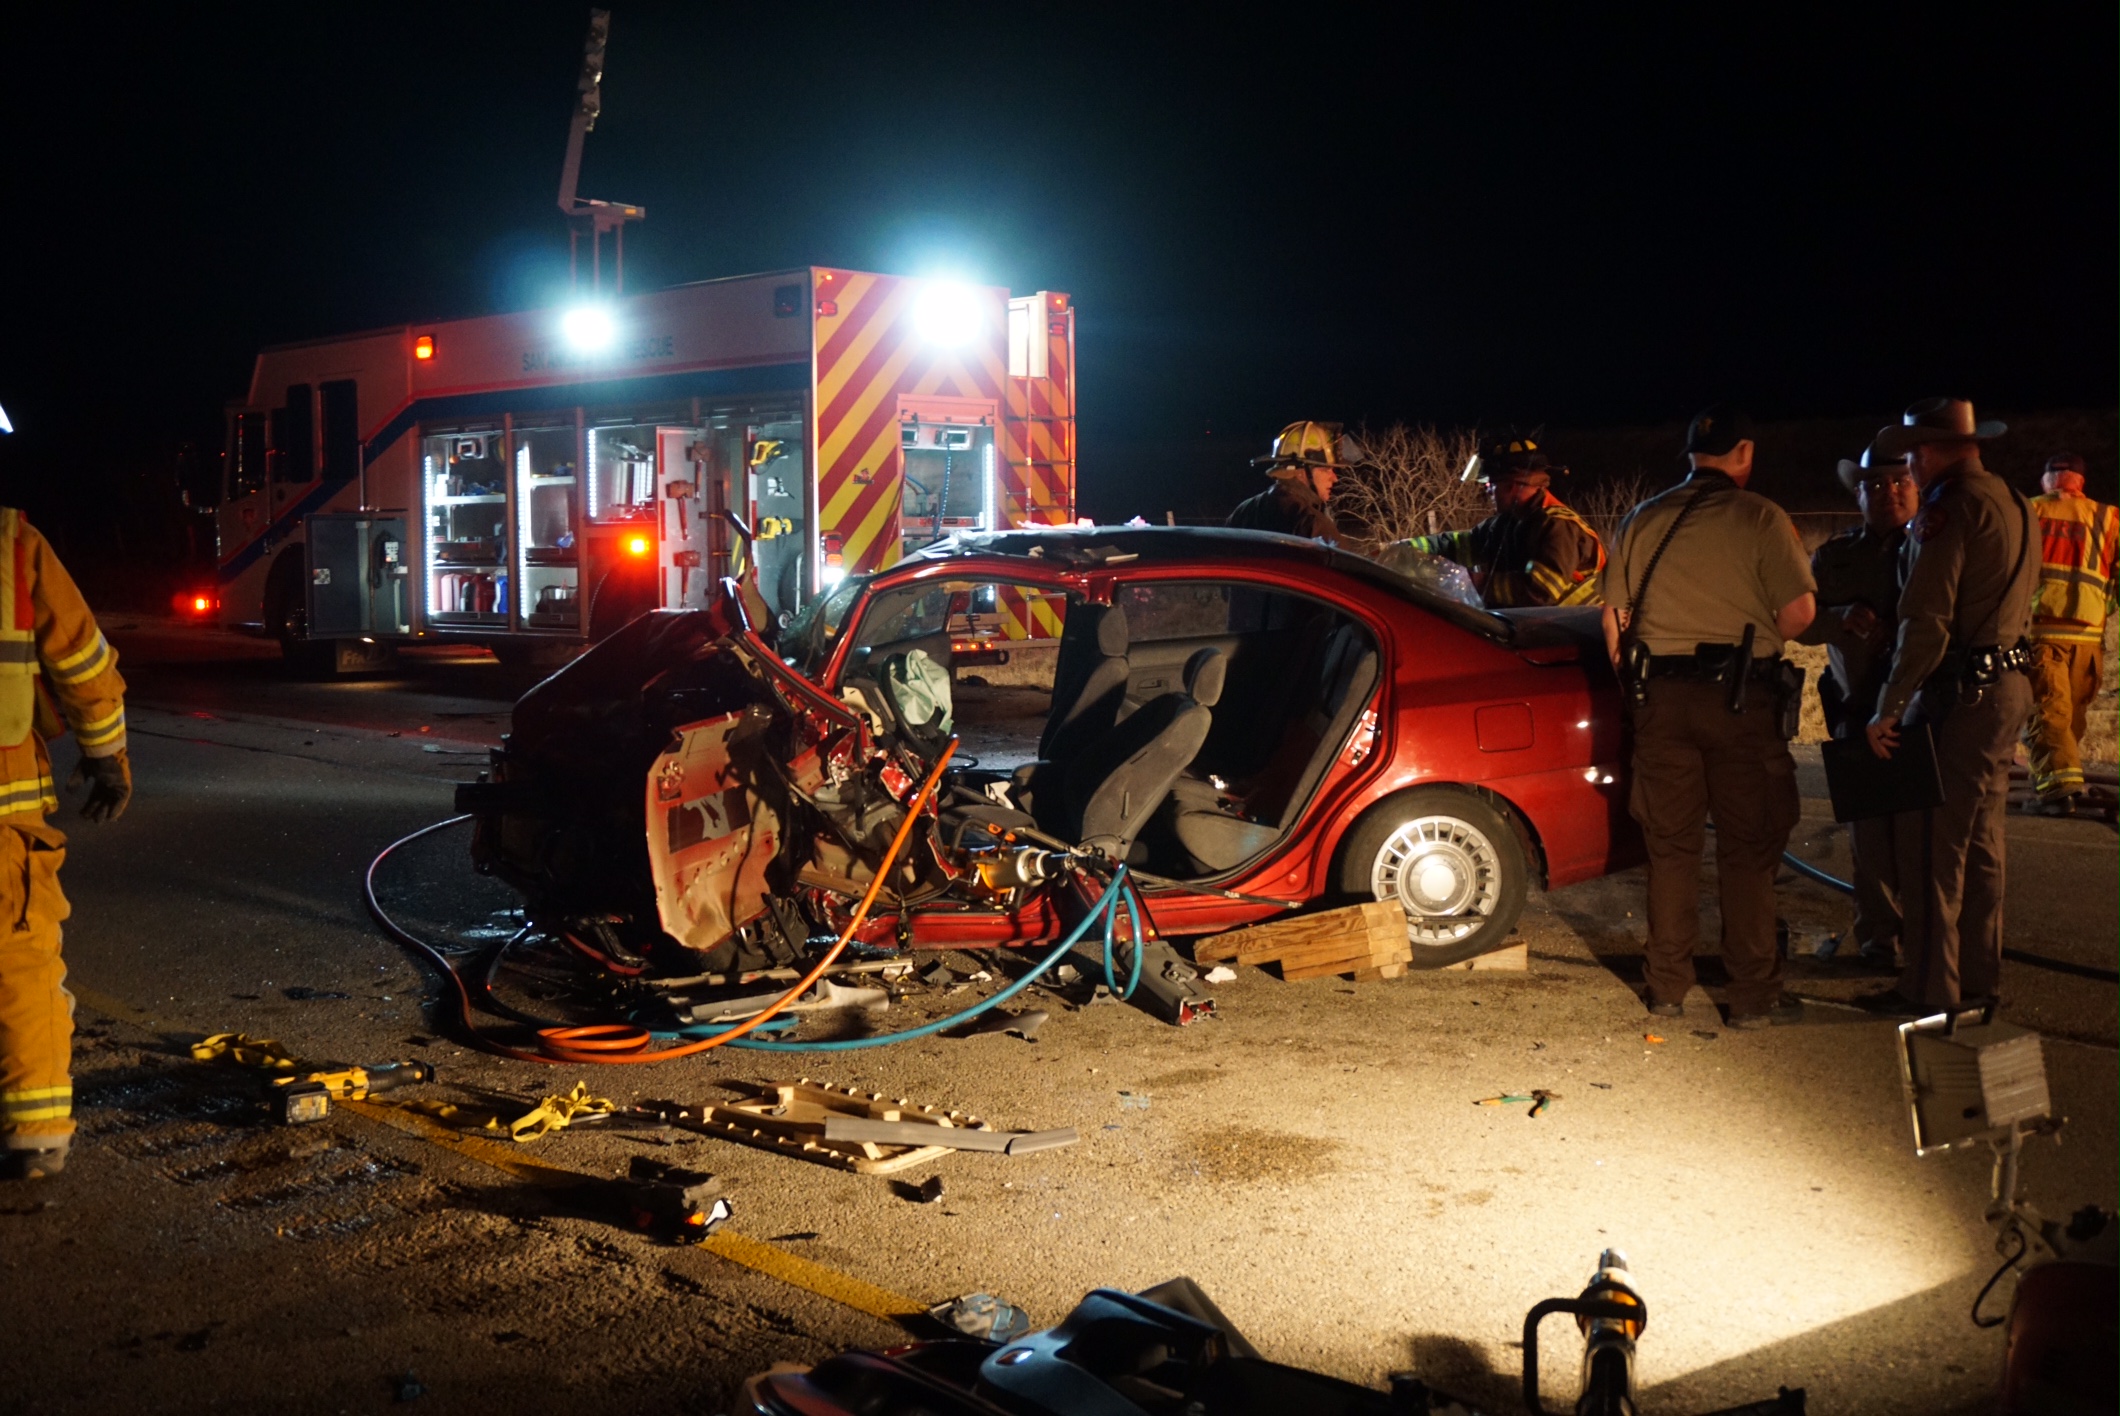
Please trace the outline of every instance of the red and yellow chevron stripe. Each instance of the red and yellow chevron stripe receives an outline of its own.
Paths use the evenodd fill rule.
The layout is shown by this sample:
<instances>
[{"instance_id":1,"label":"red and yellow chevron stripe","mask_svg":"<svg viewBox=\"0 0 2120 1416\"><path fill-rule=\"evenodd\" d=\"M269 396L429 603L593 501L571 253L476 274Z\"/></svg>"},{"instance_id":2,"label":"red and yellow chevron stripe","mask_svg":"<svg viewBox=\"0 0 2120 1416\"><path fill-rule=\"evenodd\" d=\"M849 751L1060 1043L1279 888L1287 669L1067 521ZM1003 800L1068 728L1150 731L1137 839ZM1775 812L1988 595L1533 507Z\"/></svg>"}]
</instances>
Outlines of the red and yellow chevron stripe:
<instances>
[{"instance_id":1,"label":"red and yellow chevron stripe","mask_svg":"<svg viewBox=\"0 0 2120 1416\"><path fill-rule=\"evenodd\" d=\"M1002 510L1010 525L1065 525L1075 517L1074 312L1068 294L1041 291L1033 336L1047 342L1047 371L1044 377L1009 377L1003 424L1004 470Z\"/></svg>"},{"instance_id":2,"label":"red and yellow chevron stripe","mask_svg":"<svg viewBox=\"0 0 2120 1416\"><path fill-rule=\"evenodd\" d=\"M894 562L899 555L902 463L898 422L900 397L937 396L1002 400L1007 374L1005 359L1006 291L981 289L990 336L953 349L928 344L914 328L913 309L922 281L836 269L813 268L819 535L840 535L848 571L876 571Z\"/></svg>"}]
</instances>

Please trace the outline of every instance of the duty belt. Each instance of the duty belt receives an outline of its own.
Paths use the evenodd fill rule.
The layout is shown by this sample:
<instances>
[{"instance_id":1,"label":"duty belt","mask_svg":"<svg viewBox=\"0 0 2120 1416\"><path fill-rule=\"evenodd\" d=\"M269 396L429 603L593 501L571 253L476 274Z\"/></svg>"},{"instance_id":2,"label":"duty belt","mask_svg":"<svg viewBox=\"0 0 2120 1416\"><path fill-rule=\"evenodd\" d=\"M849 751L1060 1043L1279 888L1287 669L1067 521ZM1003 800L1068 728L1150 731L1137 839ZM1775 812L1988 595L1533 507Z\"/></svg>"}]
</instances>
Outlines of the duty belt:
<instances>
[{"instance_id":1,"label":"duty belt","mask_svg":"<svg viewBox=\"0 0 2120 1416\"><path fill-rule=\"evenodd\" d=\"M1724 682L1736 645L1702 645L1691 655L1652 655L1647 658L1645 677L1649 679L1674 679L1704 682ZM1770 680L1778 673L1782 662L1778 655L1750 658L1748 677L1755 680Z\"/></svg>"},{"instance_id":2,"label":"duty belt","mask_svg":"<svg viewBox=\"0 0 2120 1416\"><path fill-rule=\"evenodd\" d=\"M2021 639L2007 649L1992 645L1977 647L1967 651L1959 677L1962 684L1977 688L1990 687L1997 683L2005 672L2024 672L2029 669L2032 657L2029 640Z\"/></svg>"}]
</instances>

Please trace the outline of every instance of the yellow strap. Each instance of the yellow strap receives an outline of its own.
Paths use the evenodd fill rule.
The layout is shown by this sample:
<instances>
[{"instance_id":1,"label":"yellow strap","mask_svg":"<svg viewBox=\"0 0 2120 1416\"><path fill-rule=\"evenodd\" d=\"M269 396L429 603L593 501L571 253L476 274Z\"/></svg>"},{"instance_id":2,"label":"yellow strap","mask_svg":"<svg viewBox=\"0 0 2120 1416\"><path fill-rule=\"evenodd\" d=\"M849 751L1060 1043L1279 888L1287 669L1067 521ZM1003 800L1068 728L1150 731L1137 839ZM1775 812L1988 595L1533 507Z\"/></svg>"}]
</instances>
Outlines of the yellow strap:
<instances>
[{"instance_id":1,"label":"yellow strap","mask_svg":"<svg viewBox=\"0 0 2120 1416\"><path fill-rule=\"evenodd\" d=\"M288 1072L307 1069L276 1040L253 1037L245 1033L233 1032L212 1035L191 1047L191 1054L195 1060L208 1061L227 1059L241 1065Z\"/></svg>"},{"instance_id":2,"label":"yellow strap","mask_svg":"<svg viewBox=\"0 0 2120 1416\"><path fill-rule=\"evenodd\" d=\"M619 1110L615 1102L590 1095L585 1082L578 1081L570 1092L564 1095L549 1095L534 1109L506 1126L507 1133L518 1143L526 1143L566 1126L583 1114L611 1114ZM497 1117L488 1127L495 1131L502 1129Z\"/></svg>"}]
</instances>

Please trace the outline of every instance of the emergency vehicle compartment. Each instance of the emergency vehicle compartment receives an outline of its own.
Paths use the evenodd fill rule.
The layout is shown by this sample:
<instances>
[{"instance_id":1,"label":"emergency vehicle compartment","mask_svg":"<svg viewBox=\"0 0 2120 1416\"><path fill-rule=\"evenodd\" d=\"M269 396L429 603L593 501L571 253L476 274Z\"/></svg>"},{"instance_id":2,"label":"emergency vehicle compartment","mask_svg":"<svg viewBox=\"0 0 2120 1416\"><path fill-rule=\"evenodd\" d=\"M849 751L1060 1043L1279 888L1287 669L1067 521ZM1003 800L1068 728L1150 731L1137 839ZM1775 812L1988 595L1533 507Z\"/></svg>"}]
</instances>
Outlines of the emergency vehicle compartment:
<instances>
[{"instance_id":1,"label":"emergency vehicle compartment","mask_svg":"<svg viewBox=\"0 0 2120 1416\"><path fill-rule=\"evenodd\" d=\"M426 539L425 611L429 623L438 626L501 627L508 623L508 475L505 432L497 426L470 426L431 433L422 440L422 518Z\"/></svg>"},{"instance_id":2,"label":"emergency vehicle compartment","mask_svg":"<svg viewBox=\"0 0 2120 1416\"><path fill-rule=\"evenodd\" d=\"M901 502L901 554L908 554L952 535L996 529L997 496L995 427L997 407L986 399L900 398Z\"/></svg>"},{"instance_id":3,"label":"emergency vehicle compartment","mask_svg":"<svg viewBox=\"0 0 2120 1416\"><path fill-rule=\"evenodd\" d=\"M310 633L319 637L403 636L411 631L410 556L403 519L350 513L315 515L308 520L310 578L306 606Z\"/></svg>"}]
</instances>

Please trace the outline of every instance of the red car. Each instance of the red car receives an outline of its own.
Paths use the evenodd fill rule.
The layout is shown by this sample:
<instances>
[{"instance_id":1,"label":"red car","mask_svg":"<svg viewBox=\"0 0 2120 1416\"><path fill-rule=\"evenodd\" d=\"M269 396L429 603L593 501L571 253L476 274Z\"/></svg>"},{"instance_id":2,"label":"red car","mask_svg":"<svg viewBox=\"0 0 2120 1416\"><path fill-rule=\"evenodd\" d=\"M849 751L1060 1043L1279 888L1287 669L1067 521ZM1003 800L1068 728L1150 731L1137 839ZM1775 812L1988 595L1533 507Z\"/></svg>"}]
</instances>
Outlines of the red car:
<instances>
[{"instance_id":1,"label":"red car","mask_svg":"<svg viewBox=\"0 0 2120 1416\"><path fill-rule=\"evenodd\" d=\"M1050 863L1065 850L1128 863L1158 935L1203 936L1317 903L1396 898L1405 907L1416 966L1443 966L1501 946L1533 885L1560 887L1636 863L1640 853L1622 789L1619 693L1592 609L1492 613L1452 600L1363 558L1311 541L1235 530L1083 527L955 537L879 573L842 581L783 626L752 626L733 587L717 612L660 612L637 621L523 697L489 783L464 789L460 804L479 816L474 857L527 894L533 914L630 968L678 945L684 967L748 967L800 957L851 916L915 790L954 736L958 752L859 940L873 945L971 947L1055 940L1071 907Z\"/></svg>"}]
</instances>

